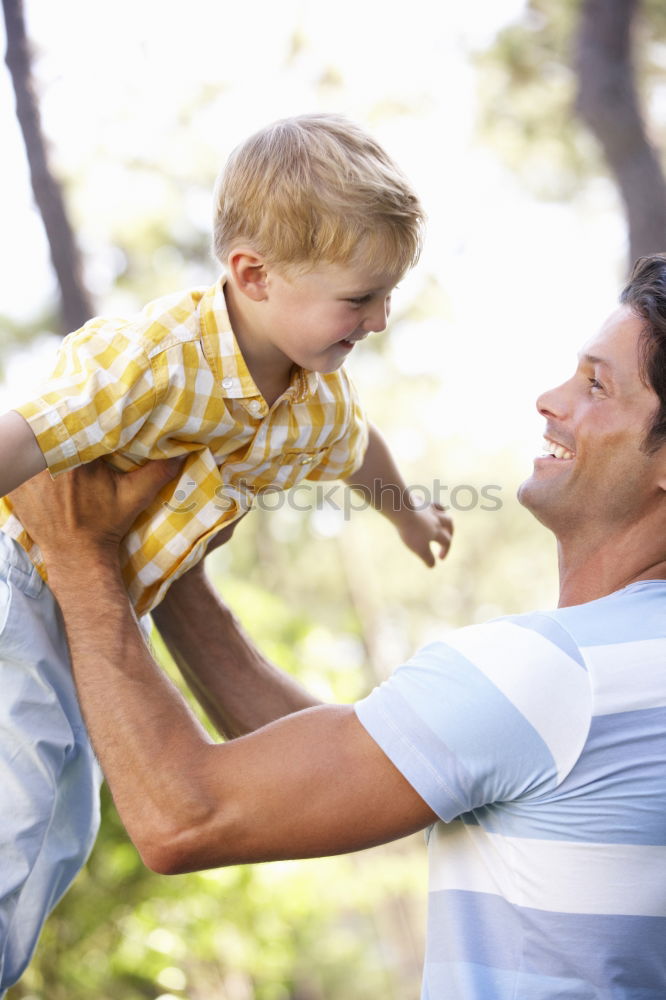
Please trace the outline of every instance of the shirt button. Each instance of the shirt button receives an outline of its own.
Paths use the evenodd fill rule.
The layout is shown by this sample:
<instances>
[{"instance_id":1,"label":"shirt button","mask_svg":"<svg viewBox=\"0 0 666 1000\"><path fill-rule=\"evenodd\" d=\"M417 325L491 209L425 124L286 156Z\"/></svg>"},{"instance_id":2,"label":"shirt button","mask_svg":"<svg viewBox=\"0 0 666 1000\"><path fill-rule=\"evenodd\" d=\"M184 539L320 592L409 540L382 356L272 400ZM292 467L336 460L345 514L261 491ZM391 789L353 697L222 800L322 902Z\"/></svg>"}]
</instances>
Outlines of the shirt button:
<instances>
[{"instance_id":1,"label":"shirt button","mask_svg":"<svg viewBox=\"0 0 666 1000\"><path fill-rule=\"evenodd\" d=\"M252 400L249 404L249 408L252 412L256 413L260 411L262 406L261 402L258 400Z\"/></svg>"},{"instance_id":2,"label":"shirt button","mask_svg":"<svg viewBox=\"0 0 666 1000\"><path fill-rule=\"evenodd\" d=\"M301 455L300 460L299 460L301 465L305 465L310 463L313 461L314 457L315 456Z\"/></svg>"},{"instance_id":3,"label":"shirt button","mask_svg":"<svg viewBox=\"0 0 666 1000\"><path fill-rule=\"evenodd\" d=\"M232 387L233 383L233 379L228 377L227 377L223 379L221 384L223 388L228 389Z\"/></svg>"}]
</instances>

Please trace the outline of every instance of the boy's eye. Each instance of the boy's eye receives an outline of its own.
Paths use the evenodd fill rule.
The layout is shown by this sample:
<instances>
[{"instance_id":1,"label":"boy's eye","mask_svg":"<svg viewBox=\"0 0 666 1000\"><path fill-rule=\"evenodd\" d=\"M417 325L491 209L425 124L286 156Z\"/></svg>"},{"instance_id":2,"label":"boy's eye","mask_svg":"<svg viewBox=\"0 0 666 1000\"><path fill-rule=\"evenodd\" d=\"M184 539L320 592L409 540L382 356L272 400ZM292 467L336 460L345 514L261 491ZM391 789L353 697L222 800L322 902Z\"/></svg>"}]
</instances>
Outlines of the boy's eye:
<instances>
[{"instance_id":1,"label":"boy's eye","mask_svg":"<svg viewBox=\"0 0 666 1000\"><path fill-rule=\"evenodd\" d=\"M370 301L371 296L367 295L365 296L356 298L352 298L346 299L349 303L355 306L360 306Z\"/></svg>"}]
</instances>

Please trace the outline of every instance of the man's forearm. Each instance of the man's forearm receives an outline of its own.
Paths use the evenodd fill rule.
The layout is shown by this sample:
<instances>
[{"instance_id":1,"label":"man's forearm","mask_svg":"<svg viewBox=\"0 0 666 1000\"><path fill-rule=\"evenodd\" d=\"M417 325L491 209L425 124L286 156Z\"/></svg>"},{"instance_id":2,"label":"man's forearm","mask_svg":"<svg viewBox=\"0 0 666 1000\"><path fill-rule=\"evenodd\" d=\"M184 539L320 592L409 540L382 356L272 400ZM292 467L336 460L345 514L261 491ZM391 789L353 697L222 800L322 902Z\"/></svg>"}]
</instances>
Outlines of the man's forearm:
<instances>
[{"instance_id":1,"label":"man's forearm","mask_svg":"<svg viewBox=\"0 0 666 1000\"><path fill-rule=\"evenodd\" d=\"M199 796L191 777L199 771L201 759L214 745L165 673L154 662L127 597L115 553L86 548L77 550L78 560L49 561L49 579L64 616L79 701L90 737L114 796L121 817L135 843L146 845L171 837L171 822L177 822L178 815L187 815L193 824L205 817L208 803Z\"/></svg>"},{"instance_id":2,"label":"man's forearm","mask_svg":"<svg viewBox=\"0 0 666 1000\"><path fill-rule=\"evenodd\" d=\"M191 690L221 734L229 738L245 734L288 714L319 703L291 678L268 662L251 642L231 612L221 601L206 577L201 566L173 584L163 602L153 613L154 620L173 658Z\"/></svg>"},{"instance_id":3,"label":"man's forearm","mask_svg":"<svg viewBox=\"0 0 666 1000\"><path fill-rule=\"evenodd\" d=\"M212 742L146 646L126 595L118 563L118 543L138 514L175 473L169 463L154 463L122 476L101 461L57 478L38 476L12 496L24 524L39 543L49 570L49 581L63 611L80 702L95 747L124 824L147 865L160 872L171 873L227 864L321 855L360 849L402 836L433 822L434 814L363 727L351 705L312 705L312 700L249 647L234 619L210 603L210 594L183 596L184 581L172 592L173 614L166 605L157 615L209 704L214 706L222 728L232 733L261 727L224 743ZM202 604L196 621L208 620L203 644L209 647L201 661L194 660L190 598ZM223 651L216 671L214 650ZM71 543L62 547L63 534Z\"/></svg>"},{"instance_id":4,"label":"man's forearm","mask_svg":"<svg viewBox=\"0 0 666 1000\"><path fill-rule=\"evenodd\" d=\"M90 733L121 818L146 864L158 872L170 873L255 861L315 856L365 848L409 833L431 823L435 816L364 729L350 706L317 705L298 712L304 700L265 661L241 654L240 662L249 672L223 667L221 677L238 691L231 700L248 703L262 688L258 678L266 675L273 694L260 714L276 718L272 723L225 743L214 744L192 715L179 693L152 659L129 604L118 569L110 555L87 549L58 567L51 558L51 580L64 614L79 698ZM230 615L223 630L244 648L243 637ZM228 728L241 728L236 719Z\"/></svg>"}]
</instances>

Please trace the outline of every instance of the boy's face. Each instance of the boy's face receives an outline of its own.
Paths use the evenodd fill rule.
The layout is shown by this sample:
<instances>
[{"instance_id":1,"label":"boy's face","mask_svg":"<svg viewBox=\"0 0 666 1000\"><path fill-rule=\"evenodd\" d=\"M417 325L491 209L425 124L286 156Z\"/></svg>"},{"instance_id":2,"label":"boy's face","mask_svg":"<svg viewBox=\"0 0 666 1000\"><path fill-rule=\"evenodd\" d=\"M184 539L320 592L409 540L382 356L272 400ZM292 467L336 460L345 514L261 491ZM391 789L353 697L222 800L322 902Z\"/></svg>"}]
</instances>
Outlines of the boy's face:
<instances>
[{"instance_id":1,"label":"boy's face","mask_svg":"<svg viewBox=\"0 0 666 1000\"><path fill-rule=\"evenodd\" d=\"M362 266L325 264L303 274L286 273L282 270L269 268L266 275L266 296L263 303L262 332L265 339L290 361L306 369L328 374L339 368L352 351L355 344L373 332L384 331L389 316L392 292L400 276Z\"/></svg>"}]
</instances>

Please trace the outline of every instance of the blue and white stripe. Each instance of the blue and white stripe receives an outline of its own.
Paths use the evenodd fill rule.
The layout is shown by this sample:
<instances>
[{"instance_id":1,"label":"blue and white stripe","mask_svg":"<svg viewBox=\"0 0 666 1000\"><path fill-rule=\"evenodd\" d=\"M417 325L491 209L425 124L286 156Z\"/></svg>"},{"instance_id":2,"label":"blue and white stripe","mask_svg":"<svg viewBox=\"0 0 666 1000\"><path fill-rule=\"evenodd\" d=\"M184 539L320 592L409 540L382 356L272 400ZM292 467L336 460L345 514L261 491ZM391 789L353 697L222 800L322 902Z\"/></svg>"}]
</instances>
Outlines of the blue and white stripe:
<instances>
[{"instance_id":1,"label":"blue and white stripe","mask_svg":"<svg viewBox=\"0 0 666 1000\"><path fill-rule=\"evenodd\" d=\"M422 650L356 707L359 720L441 819L430 832L430 915L423 997L432 1000L587 1000L657 1000L666 996L666 581L647 581L586 605L505 619L463 629Z\"/></svg>"}]
</instances>

